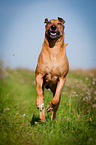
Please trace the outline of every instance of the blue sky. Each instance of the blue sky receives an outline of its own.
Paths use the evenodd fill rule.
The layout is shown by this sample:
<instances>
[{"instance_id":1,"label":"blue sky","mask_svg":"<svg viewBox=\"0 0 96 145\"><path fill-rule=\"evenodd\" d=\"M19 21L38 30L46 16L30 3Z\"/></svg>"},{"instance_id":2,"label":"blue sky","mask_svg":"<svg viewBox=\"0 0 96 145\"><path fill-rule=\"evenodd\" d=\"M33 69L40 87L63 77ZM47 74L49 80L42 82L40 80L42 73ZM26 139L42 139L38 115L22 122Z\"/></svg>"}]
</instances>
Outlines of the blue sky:
<instances>
[{"instance_id":1,"label":"blue sky","mask_svg":"<svg viewBox=\"0 0 96 145\"><path fill-rule=\"evenodd\" d=\"M10 66L13 68L20 67L35 69L37 63L37 59L40 52L42 48L42 44L44 40L45 28L44 20L47 16L48 19L53 19L51 18L57 19L58 16L64 18L65 22L66 20L65 27L65 43L68 43L66 50L67 55L69 60L70 68L74 69L75 68L81 68L85 69L90 68L96 68L96 0L33 0L0 0L0 59L2 59L3 60L5 65Z\"/></svg>"}]
</instances>

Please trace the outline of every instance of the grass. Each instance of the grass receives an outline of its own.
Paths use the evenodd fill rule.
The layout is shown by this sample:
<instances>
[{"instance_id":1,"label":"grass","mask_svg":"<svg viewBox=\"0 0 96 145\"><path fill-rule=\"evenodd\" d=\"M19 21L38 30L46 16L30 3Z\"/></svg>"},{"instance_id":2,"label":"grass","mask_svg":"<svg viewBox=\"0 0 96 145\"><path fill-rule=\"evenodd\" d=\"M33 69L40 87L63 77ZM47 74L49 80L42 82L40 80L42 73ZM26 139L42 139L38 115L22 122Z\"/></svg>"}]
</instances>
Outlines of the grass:
<instances>
[{"instance_id":1,"label":"grass","mask_svg":"<svg viewBox=\"0 0 96 145\"><path fill-rule=\"evenodd\" d=\"M36 88L34 72L26 69L11 69L9 68L3 69L1 67L0 72L0 135L0 145L27 145L85 145L96 145L96 71L80 71L82 70L76 71L70 71L67 77L66 81L65 86L62 91L60 107L59 107L56 120L52 121L52 123L50 119L51 113L47 113L45 110L46 122L44 123L39 122L39 113L36 107ZM52 94L49 90L45 90L44 96L45 105L45 109L52 98Z\"/></svg>"}]
</instances>

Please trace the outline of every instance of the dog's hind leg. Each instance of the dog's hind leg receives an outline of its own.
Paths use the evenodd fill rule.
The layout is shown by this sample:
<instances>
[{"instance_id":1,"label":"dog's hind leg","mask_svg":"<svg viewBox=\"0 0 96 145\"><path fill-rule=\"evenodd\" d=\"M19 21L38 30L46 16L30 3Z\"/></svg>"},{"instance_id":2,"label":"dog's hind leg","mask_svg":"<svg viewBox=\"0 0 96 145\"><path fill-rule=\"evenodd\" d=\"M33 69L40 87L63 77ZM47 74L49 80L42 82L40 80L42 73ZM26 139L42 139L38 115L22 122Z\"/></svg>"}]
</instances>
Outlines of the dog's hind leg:
<instances>
[{"instance_id":1,"label":"dog's hind leg","mask_svg":"<svg viewBox=\"0 0 96 145\"><path fill-rule=\"evenodd\" d=\"M60 102L60 97L61 91L64 85L65 81L65 77L63 78L59 78L59 80L57 84L55 95L50 103L47 107L47 111L49 112L49 111L53 110L53 115L52 113L51 119L55 119L56 115L56 113L58 109Z\"/></svg>"},{"instance_id":2,"label":"dog's hind leg","mask_svg":"<svg viewBox=\"0 0 96 145\"><path fill-rule=\"evenodd\" d=\"M44 102L43 91L44 91L42 87L43 85L43 76L41 74L37 74L39 75L36 75L36 92L37 96L36 101L37 108L39 109L39 113L41 121L43 122L45 120L44 107Z\"/></svg>"},{"instance_id":3,"label":"dog's hind leg","mask_svg":"<svg viewBox=\"0 0 96 145\"><path fill-rule=\"evenodd\" d=\"M51 90L53 94L53 98L55 96L56 88L57 84L53 85L52 86L51 84L50 89ZM52 111L53 110L53 106L51 106L50 107L51 101L49 105L48 104L46 110L47 108L47 112Z\"/></svg>"},{"instance_id":4,"label":"dog's hind leg","mask_svg":"<svg viewBox=\"0 0 96 145\"><path fill-rule=\"evenodd\" d=\"M59 100L58 104L53 106L53 111L51 117L51 121L55 119L56 117L56 113L59 107L60 101L60 97ZM53 93L53 98L55 96L57 84L51 88L51 90Z\"/></svg>"},{"instance_id":5,"label":"dog's hind leg","mask_svg":"<svg viewBox=\"0 0 96 145\"><path fill-rule=\"evenodd\" d=\"M53 111L51 117L51 121L55 119L56 117L56 113L59 107L60 102L60 98L59 101L57 105L53 106Z\"/></svg>"}]
</instances>

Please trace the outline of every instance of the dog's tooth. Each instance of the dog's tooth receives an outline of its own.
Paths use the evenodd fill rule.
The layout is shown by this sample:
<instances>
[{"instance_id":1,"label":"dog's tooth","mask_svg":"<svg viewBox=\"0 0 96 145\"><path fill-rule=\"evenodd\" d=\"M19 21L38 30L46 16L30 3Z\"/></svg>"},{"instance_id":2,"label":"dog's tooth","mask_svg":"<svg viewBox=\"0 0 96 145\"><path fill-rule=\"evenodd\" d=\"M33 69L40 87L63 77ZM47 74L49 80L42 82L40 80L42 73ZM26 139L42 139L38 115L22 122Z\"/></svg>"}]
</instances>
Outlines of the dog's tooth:
<instances>
[{"instance_id":1,"label":"dog's tooth","mask_svg":"<svg viewBox=\"0 0 96 145\"><path fill-rule=\"evenodd\" d=\"M56 33L51 33L51 35L56 35Z\"/></svg>"}]
</instances>

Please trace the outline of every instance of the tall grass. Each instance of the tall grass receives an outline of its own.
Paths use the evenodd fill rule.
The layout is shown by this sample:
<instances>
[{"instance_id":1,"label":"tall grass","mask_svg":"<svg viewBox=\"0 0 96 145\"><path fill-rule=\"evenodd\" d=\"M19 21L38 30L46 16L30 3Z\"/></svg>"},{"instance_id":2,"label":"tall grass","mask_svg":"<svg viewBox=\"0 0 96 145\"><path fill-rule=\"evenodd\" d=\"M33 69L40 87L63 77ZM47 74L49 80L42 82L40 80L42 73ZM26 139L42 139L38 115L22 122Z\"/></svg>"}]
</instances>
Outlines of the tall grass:
<instances>
[{"instance_id":1,"label":"tall grass","mask_svg":"<svg viewBox=\"0 0 96 145\"><path fill-rule=\"evenodd\" d=\"M77 145L81 144L82 145L95 145L96 143L96 86L96 72L92 72L70 71L67 78L65 85L62 91L60 107L59 107L56 120L51 122L50 115L51 117L51 112L49 113L45 110L46 122L42 124L39 119L39 113L36 107L36 88L34 72L26 69L13 69L7 68L5 69L1 69L0 80L0 137L0 145L27 145L27 144L32 145L59 145L71 145L69 144ZM49 103L52 99L52 94L49 90L45 90L44 97L45 104L45 108L46 108Z\"/></svg>"}]
</instances>

